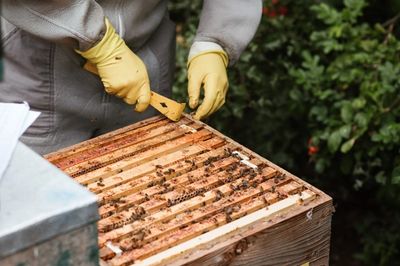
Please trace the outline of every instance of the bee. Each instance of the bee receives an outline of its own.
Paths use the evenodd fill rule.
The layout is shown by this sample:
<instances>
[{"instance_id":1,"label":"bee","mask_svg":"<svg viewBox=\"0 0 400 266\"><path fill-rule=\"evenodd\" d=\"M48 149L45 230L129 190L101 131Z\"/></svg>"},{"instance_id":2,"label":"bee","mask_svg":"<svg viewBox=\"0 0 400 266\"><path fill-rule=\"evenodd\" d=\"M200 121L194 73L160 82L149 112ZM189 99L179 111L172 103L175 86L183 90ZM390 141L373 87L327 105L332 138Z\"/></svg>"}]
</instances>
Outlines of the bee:
<instances>
[{"instance_id":1,"label":"bee","mask_svg":"<svg viewBox=\"0 0 400 266\"><path fill-rule=\"evenodd\" d=\"M145 209L141 206L138 206L136 209L136 213L141 216L145 214L146 213Z\"/></svg>"},{"instance_id":2,"label":"bee","mask_svg":"<svg viewBox=\"0 0 400 266\"><path fill-rule=\"evenodd\" d=\"M159 180L159 183L160 185L164 184L165 181L166 183L166 179L167 178L163 177Z\"/></svg>"},{"instance_id":3,"label":"bee","mask_svg":"<svg viewBox=\"0 0 400 266\"><path fill-rule=\"evenodd\" d=\"M168 198L167 203L167 207L171 207L173 204L173 203L170 198L169 200Z\"/></svg>"},{"instance_id":4,"label":"bee","mask_svg":"<svg viewBox=\"0 0 400 266\"><path fill-rule=\"evenodd\" d=\"M145 201L149 201L150 199L149 195L146 193L145 192L144 197Z\"/></svg>"},{"instance_id":5,"label":"bee","mask_svg":"<svg viewBox=\"0 0 400 266\"><path fill-rule=\"evenodd\" d=\"M162 177L163 175L161 172L157 171L156 174L158 177Z\"/></svg>"},{"instance_id":6,"label":"bee","mask_svg":"<svg viewBox=\"0 0 400 266\"><path fill-rule=\"evenodd\" d=\"M269 204L268 201L269 200L265 197L262 197L263 203L267 205Z\"/></svg>"},{"instance_id":7,"label":"bee","mask_svg":"<svg viewBox=\"0 0 400 266\"><path fill-rule=\"evenodd\" d=\"M279 192L278 193L278 199L284 199L287 197L285 195Z\"/></svg>"},{"instance_id":8,"label":"bee","mask_svg":"<svg viewBox=\"0 0 400 266\"><path fill-rule=\"evenodd\" d=\"M230 206L226 207L225 206L224 211L226 215L231 215L233 212L233 208Z\"/></svg>"},{"instance_id":9,"label":"bee","mask_svg":"<svg viewBox=\"0 0 400 266\"><path fill-rule=\"evenodd\" d=\"M249 177L250 180L254 179L257 175L255 172L252 172Z\"/></svg>"},{"instance_id":10,"label":"bee","mask_svg":"<svg viewBox=\"0 0 400 266\"><path fill-rule=\"evenodd\" d=\"M237 204L233 206L233 212L237 212L240 211L241 207L241 205L239 204Z\"/></svg>"},{"instance_id":11,"label":"bee","mask_svg":"<svg viewBox=\"0 0 400 266\"><path fill-rule=\"evenodd\" d=\"M144 241L143 240L145 236L145 232L142 230L144 229L140 230L136 236L136 239L140 241Z\"/></svg>"},{"instance_id":12,"label":"bee","mask_svg":"<svg viewBox=\"0 0 400 266\"><path fill-rule=\"evenodd\" d=\"M249 184L247 180L242 180L241 186L243 189L247 189L249 186Z\"/></svg>"},{"instance_id":13,"label":"bee","mask_svg":"<svg viewBox=\"0 0 400 266\"><path fill-rule=\"evenodd\" d=\"M228 157L232 155L232 150L228 147L229 148L225 148L224 150L224 154L227 158Z\"/></svg>"},{"instance_id":14,"label":"bee","mask_svg":"<svg viewBox=\"0 0 400 266\"><path fill-rule=\"evenodd\" d=\"M231 221L233 220L231 216L227 214L225 215L226 223L232 222Z\"/></svg>"}]
</instances>

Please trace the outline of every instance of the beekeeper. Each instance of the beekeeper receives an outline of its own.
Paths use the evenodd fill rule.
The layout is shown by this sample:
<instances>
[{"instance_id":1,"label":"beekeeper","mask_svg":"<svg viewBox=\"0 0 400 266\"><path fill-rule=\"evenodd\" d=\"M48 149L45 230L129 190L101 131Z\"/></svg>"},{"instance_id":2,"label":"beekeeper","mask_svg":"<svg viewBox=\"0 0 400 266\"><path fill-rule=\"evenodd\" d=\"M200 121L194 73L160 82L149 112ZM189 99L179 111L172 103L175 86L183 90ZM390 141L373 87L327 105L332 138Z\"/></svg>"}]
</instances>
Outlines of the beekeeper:
<instances>
[{"instance_id":1,"label":"beekeeper","mask_svg":"<svg viewBox=\"0 0 400 266\"><path fill-rule=\"evenodd\" d=\"M44 154L149 117L155 115L155 111L148 109L151 89L166 96L170 95L173 79L175 48L175 26L169 19L166 0L68 0L2 0L2 36L4 53L5 75L4 81L0 86L0 101L11 102L27 101L33 109L43 113L21 140L38 152ZM190 50L188 61L188 83L189 107L196 109L195 118L200 119L208 116L217 110L224 104L228 86L226 67L235 63L243 50L253 36L260 21L262 5L262 0L204 0L199 24L196 36ZM82 68L87 63L97 68L99 76L92 74ZM199 99L201 87L204 89L204 98L201 104ZM134 104L136 112L131 111Z\"/></svg>"}]
</instances>

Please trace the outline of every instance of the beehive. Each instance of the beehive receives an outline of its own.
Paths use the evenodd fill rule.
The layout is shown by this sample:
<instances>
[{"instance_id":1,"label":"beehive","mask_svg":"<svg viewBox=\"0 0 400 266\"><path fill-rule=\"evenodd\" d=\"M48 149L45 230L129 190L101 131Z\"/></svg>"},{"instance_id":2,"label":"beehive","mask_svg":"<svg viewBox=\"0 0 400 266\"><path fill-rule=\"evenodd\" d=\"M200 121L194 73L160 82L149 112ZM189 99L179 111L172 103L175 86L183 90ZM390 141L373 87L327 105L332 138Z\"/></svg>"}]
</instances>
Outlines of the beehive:
<instances>
[{"instance_id":1,"label":"beehive","mask_svg":"<svg viewBox=\"0 0 400 266\"><path fill-rule=\"evenodd\" d=\"M98 196L100 220L98 224L98 240L101 262L105 265L180 265L188 263L206 265L299 265L310 262L315 265L327 265L329 256L330 226L332 207L332 199L322 192L204 124L186 116L176 124L162 117L155 117L101 136L48 155L47 159Z\"/></svg>"}]
</instances>

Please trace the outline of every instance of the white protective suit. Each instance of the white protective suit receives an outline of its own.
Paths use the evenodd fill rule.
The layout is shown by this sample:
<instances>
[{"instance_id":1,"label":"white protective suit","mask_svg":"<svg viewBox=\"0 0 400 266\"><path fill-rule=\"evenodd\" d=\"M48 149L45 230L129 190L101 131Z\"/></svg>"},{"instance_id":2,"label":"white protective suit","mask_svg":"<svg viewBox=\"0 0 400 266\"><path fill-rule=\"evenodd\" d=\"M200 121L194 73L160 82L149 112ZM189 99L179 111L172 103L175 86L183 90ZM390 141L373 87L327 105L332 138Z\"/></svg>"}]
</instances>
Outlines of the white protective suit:
<instances>
[{"instance_id":1,"label":"white protective suit","mask_svg":"<svg viewBox=\"0 0 400 266\"><path fill-rule=\"evenodd\" d=\"M132 106L126 104L119 99L106 93L99 78L81 68L86 61L73 49L87 50L102 39L105 29L104 19L106 15L118 32L132 50L144 61L149 75L151 89L167 96L170 94L173 79L175 48L175 28L168 15L167 1L161 0L2 0L2 35L4 54L5 79L0 85L0 101L11 102L28 101L32 109L42 112L41 116L23 136L21 140L38 152L44 154L132 123L156 114L152 107L143 113L134 113ZM204 0L199 25L191 53L201 51L203 45L218 45L228 54L230 64L234 63L254 35L261 16L262 0Z\"/></svg>"}]
</instances>

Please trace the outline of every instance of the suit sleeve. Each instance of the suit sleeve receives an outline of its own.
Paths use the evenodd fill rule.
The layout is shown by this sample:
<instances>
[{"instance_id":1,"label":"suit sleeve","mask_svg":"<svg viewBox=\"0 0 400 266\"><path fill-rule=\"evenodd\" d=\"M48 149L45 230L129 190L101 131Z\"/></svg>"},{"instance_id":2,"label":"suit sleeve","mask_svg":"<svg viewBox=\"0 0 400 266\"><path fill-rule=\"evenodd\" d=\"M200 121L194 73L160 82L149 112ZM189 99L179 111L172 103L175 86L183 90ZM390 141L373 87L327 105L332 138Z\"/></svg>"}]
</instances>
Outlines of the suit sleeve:
<instances>
[{"instance_id":1,"label":"suit sleeve","mask_svg":"<svg viewBox=\"0 0 400 266\"><path fill-rule=\"evenodd\" d=\"M19 28L41 38L51 41L68 45L75 49L83 50L87 50L101 40L106 29L105 24L104 14L100 5L93 0L1 0L2 10L2 16L9 22Z\"/></svg>"},{"instance_id":2,"label":"suit sleeve","mask_svg":"<svg viewBox=\"0 0 400 266\"><path fill-rule=\"evenodd\" d=\"M262 11L262 0L204 0L198 29L194 41L197 42L213 42L218 44L228 53L230 65L234 64L238 59L240 55L254 36L261 19Z\"/></svg>"}]
</instances>

